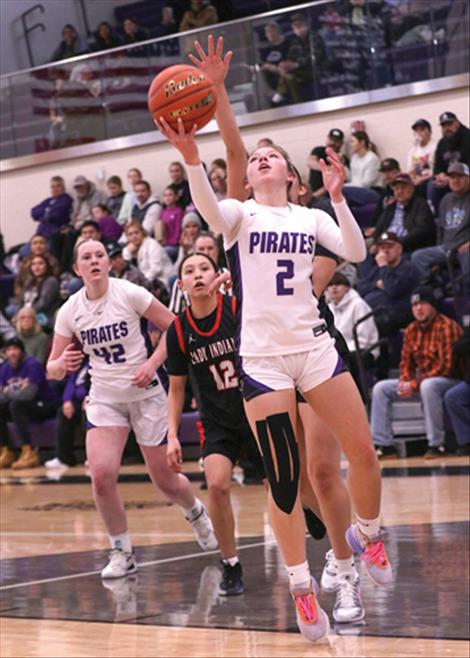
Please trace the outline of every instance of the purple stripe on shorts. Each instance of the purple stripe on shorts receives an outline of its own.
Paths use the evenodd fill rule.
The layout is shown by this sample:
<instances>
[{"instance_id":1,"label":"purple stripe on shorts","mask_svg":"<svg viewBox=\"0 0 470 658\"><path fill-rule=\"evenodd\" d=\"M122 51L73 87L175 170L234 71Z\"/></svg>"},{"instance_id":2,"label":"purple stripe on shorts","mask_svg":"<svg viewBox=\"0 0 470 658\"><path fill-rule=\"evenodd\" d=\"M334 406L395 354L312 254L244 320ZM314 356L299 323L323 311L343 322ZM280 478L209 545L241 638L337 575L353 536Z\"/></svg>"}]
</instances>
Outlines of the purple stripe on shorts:
<instances>
[{"instance_id":1,"label":"purple stripe on shorts","mask_svg":"<svg viewBox=\"0 0 470 658\"><path fill-rule=\"evenodd\" d=\"M332 378L340 374L345 371L343 361L341 357L342 356L338 354L338 358L336 366L333 373L332 372L331 378Z\"/></svg>"},{"instance_id":2,"label":"purple stripe on shorts","mask_svg":"<svg viewBox=\"0 0 470 658\"><path fill-rule=\"evenodd\" d=\"M88 418L87 417L86 424L86 430L90 430L95 428L98 426L96 426L88 420Z\"/></svg>"},{"instance_id":3,"label":"purple stripe on shorts","mask_svg":"<svg viewBox=\"0 0 470 658\"><path fill-rule=\"evenodd\" d=\"M242 396L244 400L248 401L258 396L267 393L272 392L275 390L260 382L259 382L248 375L243 371L242 364L242 359L240 356L240 374L241 390Z\"/></svg>"}]
</instances>

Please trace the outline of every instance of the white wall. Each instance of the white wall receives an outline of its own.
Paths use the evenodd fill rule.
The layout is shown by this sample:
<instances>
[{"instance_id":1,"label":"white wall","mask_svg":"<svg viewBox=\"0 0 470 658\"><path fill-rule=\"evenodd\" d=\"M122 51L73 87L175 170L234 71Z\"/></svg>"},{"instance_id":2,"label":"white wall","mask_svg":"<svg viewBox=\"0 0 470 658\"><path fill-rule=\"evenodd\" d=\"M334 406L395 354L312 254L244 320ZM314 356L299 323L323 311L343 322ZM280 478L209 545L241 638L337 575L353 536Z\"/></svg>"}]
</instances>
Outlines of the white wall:
<instances>
[{"instance_id":1,"label":"white wall","mask_svg":"<svg viewBox=\"0 0 470 658\"><path fill-rule=\"evenodd\" d=\"M396 157L404 166L407 152L412 142L411 124L418 118L427 118L432 124L436 139L440 136L438 117L441 112L448 110L453 111L465 125L469 125L468 93L465 88L446 92L432 94L349 109L243 129L243 137L248 149L252 148L260 137L267 136L286 148L303 174L307 174L305 161L312 147L322 144L329 129L336 126L348 134L351 122L356 119L363 119L371 139L377 144L380 157ZM74 176L81 174L96 182L113 174L126 178L126 171L133 166L140 168L157 195L168 182L167 168L170 162L178 159L178 153L167 143L157 144L63 162L32 167L5 173L0 178L0 227L7 247L28 240L35 231L35 225L30 218L30 208L48 195L48 183L52 175L59 174L64 177L70 188ZM208 163L215 158L224 156L224 148L218 134L198 137L202 158Z\"/></svg>"},{"instance_id":2,"label":"white wall","mask_svg":"<svg viewBox=\"0 0 470 658\"><path fill-rule=\"evenodd\" d=\"M44 7L44 14L37 8L26 19L27 25L31 27L37 23L43 23L46 30L36 29L30 33L30 40L35 66L49 62L53 52L60 42L62 29L66 23L72 23L82 35L87 36L81 10L77 0L42 0L41 3ZM26 44L23 34L22 24L20 18L22 13L37 4L36 0L0 0L0 73L3 74L30 67ZM105 20L114 23L114 8L122 5L129 4L132 0L89 0L85 3L90 28L93 32L100 22Z\"/></svg>"}]
</instances>

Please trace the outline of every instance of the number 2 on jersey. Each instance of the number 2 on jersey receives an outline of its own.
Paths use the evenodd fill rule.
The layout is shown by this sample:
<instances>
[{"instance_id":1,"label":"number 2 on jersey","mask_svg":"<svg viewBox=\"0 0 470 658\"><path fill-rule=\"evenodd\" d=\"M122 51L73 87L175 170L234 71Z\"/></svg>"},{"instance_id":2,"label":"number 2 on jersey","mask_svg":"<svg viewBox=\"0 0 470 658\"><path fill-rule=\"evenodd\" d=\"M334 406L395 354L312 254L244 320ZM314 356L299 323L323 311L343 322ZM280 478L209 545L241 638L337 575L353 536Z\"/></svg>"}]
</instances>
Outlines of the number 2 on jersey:
<instances>
[{"instance_id":1,"label":"number 2 on jersey","mask_svg":"<svg viewBox=\"0 0 470 658\"><path fill-rule=\"evenodd\" d=\"M294 264L292 260L277 260L277 266L284 269L284 271L279 271L276 276L276 286L278 295L294 295L294 289L286 286L285 284L287 279L292 279L294 276Z\"/></svg>"},{"instance_id":2,"label":"number 2 on jersey","mask_svg":"<svg viewBox=\"0 0 470 658\"><path fill-rule=\"evenodd\" d=\"M238 379L235 370L234 364L230 360L225 360L217 364L213 364L208 367L214 379L218 390L221 391L232 388L238 388Z\"/></svg>"}]
</instances>

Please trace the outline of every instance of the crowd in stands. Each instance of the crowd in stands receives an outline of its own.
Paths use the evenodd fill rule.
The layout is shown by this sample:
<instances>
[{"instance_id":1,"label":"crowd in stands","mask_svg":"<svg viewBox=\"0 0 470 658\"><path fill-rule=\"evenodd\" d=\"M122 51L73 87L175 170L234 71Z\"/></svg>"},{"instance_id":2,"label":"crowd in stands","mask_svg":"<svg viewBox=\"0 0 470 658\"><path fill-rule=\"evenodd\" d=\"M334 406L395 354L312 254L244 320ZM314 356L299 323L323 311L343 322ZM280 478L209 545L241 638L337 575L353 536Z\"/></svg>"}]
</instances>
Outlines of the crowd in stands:
<instances>
[{"instance_id":1,"label":"crowd in stands","mask_svg":"<svg viewBox=\"0 0 470 658\"><path fill-rule=\"evenodd\" d=\"M468 369L462 325L468 322L470 211L469 131L451 111L440 114L442 137L433 143L427 119L416 119L410 128L416 137L403 172L392 153L381 159L362 122L355 122L349 140L339 128L331 128L323 145L315 146L306 158L310 177L300 181L300 204L335 214L317 171L327 144L340 153L350 184L345 189L368 246L367 259L358 266L341 261L326 291L328 304L351 352L351 369L365 400L363 370L370 376L372 432L380 457L395 455L391 425L391 400L421 398L429 444L428 457L439 456L445 450L444 405L454 424L460 452L468 454L468 430L465 438L461 428L469 424ZM128 170L126 186L118 175L110 176L102 190L80 173L74 177L70 195L61 176L52 176L49 195L30 210L37 230L28 243L15 246L5 253L1 242L1 299L0 332L4 360L0 368L0 408L1 450L8 442L7 421L14 424L24 446L18 460L1 465L17 468L39 464L39 455L31 444L31 422L57 416L58 451L50 466L75 464L71 434L82 422L82 409L88 382L86 367L68 379L64 390L45 380L44 368L56 311L68 296L83 286L73 269L74 247L85 239L102 240L110 257L111 274L145 287L177 314L185 309L186 301L177 283L179 265L186 254L195 250L208 253L221 268L226 267L220 236L213 235L192 202L183 164L174 161L158 183L158 196L138 168ZM227 196L227 165L220 157L206 166L207 176L219 200ZM158 341L158 333L150 326L151 339ZM267 137L257 145L273 143Z\"/></svg>"}]
</instances>

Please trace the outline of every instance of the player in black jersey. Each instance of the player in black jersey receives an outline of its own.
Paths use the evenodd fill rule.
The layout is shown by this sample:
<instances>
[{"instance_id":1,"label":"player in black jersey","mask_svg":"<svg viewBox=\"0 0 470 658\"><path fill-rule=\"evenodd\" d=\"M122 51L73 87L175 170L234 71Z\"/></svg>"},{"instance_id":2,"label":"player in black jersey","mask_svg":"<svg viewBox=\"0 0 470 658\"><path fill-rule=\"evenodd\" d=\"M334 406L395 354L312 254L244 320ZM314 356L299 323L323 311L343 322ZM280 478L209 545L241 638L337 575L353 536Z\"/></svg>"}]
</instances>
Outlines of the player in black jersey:
<instances>
[{"instance_id":1,"label":"player in black jersey","mask_svg":"<svg viewBox=\"0 0 470 658\"><path fill-rule=\"evenodd\" d=\"M170 467L177 472L181 470L182 453L177 434L183 406L185 384L189 376L198 405L203 433L202 453L209 494L209 511L219 543L224 571L219 591L223 595L234 595L243 593L242 569L237 554L234 529L234 518L230 500L230 485L233 466L246 446L256 455L256 444L245 416L236 368L236 298L210 292L209 288L217 276L217 268L213 260L206 254L197 252L183 259L179 271L180 284L189 298L190 306L174 320L167 333L168 372L170 376L170 386L168 402L169 425L167 454Z\"/></svg>"}]
</instances>

